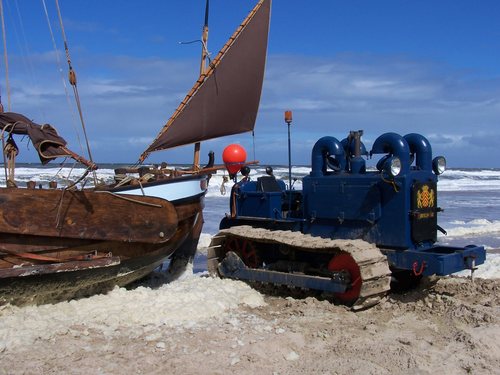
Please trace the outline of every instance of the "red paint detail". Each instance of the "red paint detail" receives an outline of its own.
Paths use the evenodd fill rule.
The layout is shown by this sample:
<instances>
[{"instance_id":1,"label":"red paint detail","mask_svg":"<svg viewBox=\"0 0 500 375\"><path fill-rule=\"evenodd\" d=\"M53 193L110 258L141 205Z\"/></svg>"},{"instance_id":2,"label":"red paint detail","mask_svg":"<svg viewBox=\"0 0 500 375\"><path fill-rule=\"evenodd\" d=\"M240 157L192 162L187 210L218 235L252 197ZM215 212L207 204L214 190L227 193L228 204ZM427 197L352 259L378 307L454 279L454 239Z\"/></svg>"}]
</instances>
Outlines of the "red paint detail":
<instances>
[{"instance_id":1,"label":"red paint detail","mask_svg":"<svg viewBox=\"0 0 500 375\"><path fill-rule=\"evenodd\" d=\"M228 239L225 245L225 251L232 251L239 255L245 264L247 266L251 268L257 268L261 263L257 254L257 252L252 242L245 239L241 239L234 237Z\"/></svg>"},{"instance_id":2,"label":"red paint detail","mask_svg":"<svg viewBox=\"0 0 500 375\"><path fill-rule=\"evenodd\" d=\"M328 270L333 271L341 271L343 270L348 272L351 278L351 288L343 293L335 293L336 297L343 302L353 302L359 297L362 283L359 266L349 253L340 253L331 259L328 265Z\"/></svg>"},{"instance_id":3,"label":"red paint detail","mask_svg":"<svg viewBox=\"0 0 500 375\"><path fill-rule=\"evenodd\" d=\"M244 164L246 160L247 155L245 149L241 146L237 144L231 144L226 147L223 152L222 157L224 163L227 169L230 174L236 174L241 168Z\"/></svg>"}]
</instances>

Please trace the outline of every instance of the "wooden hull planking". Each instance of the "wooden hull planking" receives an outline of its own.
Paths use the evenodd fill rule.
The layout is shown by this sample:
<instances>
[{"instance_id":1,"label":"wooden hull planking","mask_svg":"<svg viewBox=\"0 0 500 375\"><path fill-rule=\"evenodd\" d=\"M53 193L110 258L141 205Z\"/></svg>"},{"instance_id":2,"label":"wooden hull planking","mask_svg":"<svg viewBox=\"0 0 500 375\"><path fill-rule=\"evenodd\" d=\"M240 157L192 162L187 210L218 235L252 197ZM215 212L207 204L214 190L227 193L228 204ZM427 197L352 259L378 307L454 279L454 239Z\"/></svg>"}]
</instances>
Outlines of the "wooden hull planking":
<instances>
[{"instance_id":1,"label":"wooden hull planking","mask_svg":"<svg viewBox=\"0 0 500 375\"><path fill-rule=\"evenodd\" d=\"M117 218L122 218L120 223L111 222L109 211L106 220L95 220L102 228L88 229L81 235L75 235L78 231L71 228L57 229L60 236L52 235L56 214L53 210L45 212L44 207L54 207L56 198L60 200L62 190L36 190L40 197L48 202L44 206L34 198L33 190L21 189L0 189L0 199L2 209L0 221L0 305L7 303L19 305L50 303L106 292L117 286L124 286L149 274L165 260L177 251L179 257L194 256L202 227L202 212L204 205L204 194L173 203L155 197L132 196L132 200L123 199L113 193L91 192L65 192L66 198L72 201L63 203L63 207L74 205L78 207L66 209L62 217L80 225L89 225L82 217L92 218L92 214L99 215L102 205L114 211ZM21 221L15 222L10 211L14 209L16 198L25 199L25 192L31 192L27 199L35 203L34 207L24 209ZM29 231L29 222L33 221L42 216L47 224L37 224L37 231ZM158 230L167 233L168 238L158 240ZM139 219L129 219L137 209ZM125 207L125 213L120 214L120 203ZM106 204L105 198L119 204ZM8 198L2 197L1 193L11 194ZM132 233L143 229L148 233ZM89 203L96 196L98 202ZM95 233L98 229L100 234L90 238Z\"/></svg>"}]
</instances>

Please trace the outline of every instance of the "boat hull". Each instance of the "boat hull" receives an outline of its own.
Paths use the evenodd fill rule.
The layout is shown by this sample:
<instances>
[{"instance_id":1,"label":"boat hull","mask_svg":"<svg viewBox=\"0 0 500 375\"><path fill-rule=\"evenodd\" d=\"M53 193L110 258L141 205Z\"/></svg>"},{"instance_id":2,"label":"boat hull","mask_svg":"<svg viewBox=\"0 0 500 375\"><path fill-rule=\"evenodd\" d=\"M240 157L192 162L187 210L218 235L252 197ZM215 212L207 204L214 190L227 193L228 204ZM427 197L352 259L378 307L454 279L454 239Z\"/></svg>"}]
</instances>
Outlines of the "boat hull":
<instances>
[{"instance_id":1,"label":"boat hull","mask_svg":"<svg viewBox=\"0 0 500 375\"><path fill-rule=\"evenodd\" d=\"M207 188L209 176L201 174L195 174L193 175L179 176L172 178L166 178L144 183L139 185L127 185L119 187L115 187L109 190L116 193L143 196L143 195L161 198L173 202L181 201L186 199L190 199L195 196L205 194Z\"/></svg>"},{"instance_id":2,"label":"boat hull","mask_svg":"<svg viewBox=\"0 0 500 375\"><path fill-rule=\"evenodd\" d=\"M107 292L117 286L125 286L149 274L169 257L175 265L185 264L194 257L203 223L203 211L206 186L206 176L193 176L189 181L203 187L174 201L139 195L134 196L126 191L109 193L122 196L111 200L120 199L126 204L136 205L138 210L143 210L143 205L121 199L125 198L153 204L159 203L166 207L170 217L163 218L170 229L175 218L176 225L163 240L158 240L157 235L146 236L138 234L134 237L127 234L112 235L109 239L89 236L59 235L26 231L29 226L25 221L18 233L7 225L7 229L0 226L0 305L8 303L19 305L51 303ZM102 192L85 192L84 198L102 197ZM9 189L0 189L0 203L6 194L10 194ZM39 197L46 200L50 194L40 193ZM37 190L33 190L31 199L36 201ZM113 219L123 224L123 217L118 216ZM166 186L175 189L175 182L169 182ZM60 196L61 191L53 190L54 197ZM148 186L143 186L144 193L149 194ZM89 215L87 220L98 222ZM152 212L159 209L155 207L149 207ZM143 213L147 220L153 220ZM141 228L144 224L138 224L137 228ZM12 202L13 198L3 200ZM129 230L134 233L134 227Z\"/></svg>"},{"instance_id":3,"label":"boat hull","mask_svg":"<svg viewBox=\"0 0 500 375\"><path fill-rule=\"evenodd\" d=\"M92 262L76 264L69 264L67 269L57 270L53 272L42 272L47 267L33 267L23 274L0 278L0 305L8 303L18 305L54 303L108 292L117 286L125 286L148 275L177 250L183 247L186 252L195 252L197 243L193 238L199 238L199 232L195 233L191 232L185 234L183 242L181 238L176 242L171 242L154 250L143 251L144 255L131 258L121 261L119 256L112 258L107 262L98 263ZM135 248L128 251L138 251ZM202 220L200 216L197 220Z\"/></svg>"}]
</instances>

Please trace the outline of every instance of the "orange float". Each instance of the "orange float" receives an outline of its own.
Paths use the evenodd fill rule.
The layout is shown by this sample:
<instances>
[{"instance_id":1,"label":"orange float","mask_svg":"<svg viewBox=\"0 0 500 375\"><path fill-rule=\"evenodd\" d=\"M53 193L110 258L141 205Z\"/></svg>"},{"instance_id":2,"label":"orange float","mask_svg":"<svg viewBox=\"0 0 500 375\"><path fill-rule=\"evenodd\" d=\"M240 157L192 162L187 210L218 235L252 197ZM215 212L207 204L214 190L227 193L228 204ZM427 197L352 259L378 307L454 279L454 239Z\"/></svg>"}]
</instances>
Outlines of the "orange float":
<instances>
[{"instance_id":1,"label":"orange float","mask_svg":"<svg viewBox=\"0 0 500 375\"><path fill-rule=\"evenodd\" d=\"M245 149L241 146L237 144L229 144L223 151L222 158L227 170L231 175L235 175L241 168L244 164L246 160L247 155Z\"/></svg>"}]
</instances>

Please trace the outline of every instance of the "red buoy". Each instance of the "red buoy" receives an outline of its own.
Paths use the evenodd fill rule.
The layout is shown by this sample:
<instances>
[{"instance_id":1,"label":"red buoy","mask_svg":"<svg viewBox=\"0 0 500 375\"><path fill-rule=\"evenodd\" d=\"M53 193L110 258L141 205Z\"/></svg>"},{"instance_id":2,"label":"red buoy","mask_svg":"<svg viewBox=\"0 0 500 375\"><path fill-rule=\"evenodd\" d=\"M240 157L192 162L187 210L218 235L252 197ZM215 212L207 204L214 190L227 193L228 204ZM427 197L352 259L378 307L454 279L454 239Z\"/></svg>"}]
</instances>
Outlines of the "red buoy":
<instances>
[{"instance_id":1,"label":"red buoy","mask_svg":"<svg viewBox=\"0 0 500 375\"><path fill-rule=\"evenodd\" d=\"M230 175L235 175L241 168L244 164L246 160L247 155L245 149L241 146L237 144L231 144L226 147L223 152L222 157L224 163Z\"/></svg>"}]
</instances>

